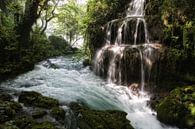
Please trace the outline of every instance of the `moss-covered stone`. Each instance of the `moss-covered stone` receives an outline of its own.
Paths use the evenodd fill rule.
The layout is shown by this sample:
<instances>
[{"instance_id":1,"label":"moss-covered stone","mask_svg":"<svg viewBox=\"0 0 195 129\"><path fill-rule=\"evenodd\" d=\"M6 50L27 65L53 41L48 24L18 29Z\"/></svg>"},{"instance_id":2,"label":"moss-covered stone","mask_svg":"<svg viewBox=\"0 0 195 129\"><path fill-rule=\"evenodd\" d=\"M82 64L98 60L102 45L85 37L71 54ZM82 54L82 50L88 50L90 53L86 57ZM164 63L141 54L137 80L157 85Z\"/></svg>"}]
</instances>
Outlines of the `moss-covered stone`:
<instances>
[{"instance_id":1,"label":"moss-covered stone","mask_svg":"<svg viewBox=\"0 0 195 129\"><path fill-rule=\"evenodd\" d=\"M177 88L172 91L171 91L170 95L165 98L156 106L157 114L158 119L163 122L168 124L175 125L182 127L185 127L191 129L194 127L195 127L195 103L195 97L192 96L195 94L195 86L186 86L188 87Z\"/></svg>"},{"instance_id":2,"label":"moss-covered stone","mask_svg":"<svg viewBox=\"0 0 195 129\"><path fill-rule=\"evenodd\" d=\"M16 115L16 113L20 111L22 107L21 106L19 103L6 101L0 101L0 123L3 122L10 120Z\"/></svg>"},{"instance_id":3,"label":"moss-covered stone","mask_svg":"<svg viewBox=\"0 0 195 129\"><path fill-rule=\"evenodd\" d=\"M6 93L2 93L0 90L0 100L5 101L10 101L12 98L12 96Z\"/></svg>"},{"instance_id":4,"label":"moss-covered stone","mask_svg":"<svg viewBox=\"0 0 195 129\"><path fill-rule=\"evenodd\" d=\"M40 123L37 123L32 126L32 129L59 129L56 127L55 126L53 123L49 122L44 122Z\"/></svg>"},{"instance_id":5,"label":"moss-covered stone","mask_svg":"<svg viewBox=\"0 0 195 129\"><path fill-rule=\"evenodd\" d=\"M2 125L0 125L0 129L21 129L17 126L16 126L14 121L9 121L7 122L6 122Z\"/></svg>"},{"instance_id":6,"label":"moss-covered stone","mask_svg":"<svg viewBox=\"0 0 195 129\"><path fill-rule=\"evenodd\" d=\"M133 129L133 128L130 124L130 123L126 118L127 113L120 111L104 111L92 110L86 107L80 106L80 105L76 103L71 103L70 106L74 113L77 118L78 125L77 126L81 129Z\"/></svg>"},{"instance_id":7,"label":"moss-covered stone","mask_svg":"<svg viewBox=\"0 0 195 129\"><path fill-rule=\"evenodd\" d=\"M0 129L58 129L58 126L60 129L64 129L62 121L64 122L65 116L65 111L61 108L59 106L59 102L55 99L43 96L40 94L36 92L27 92L23 91L19 96L19 102L23 103L27 106L26 108L22 108L22 106L17 102L11 101L12 97L6 93L2 94L3 92L0 93L0 98L1 96L0 103ZM46 112L51 111L52 116L56 118L55 122ZM43 116L48 115L45 117Z\"/></svg>"},{"instance_id":8,"label":"moss-covered stone","mask_svg":"<svg viewBox=\"0 0 195 129\"><path fill-rule=\"evenodd\" d=\"M39 118L41 118L47 114L48 113L44 110L38 110L32 113L32 117L36 119Z\"/></svg>"},{"instance_id":9,"label":"moss-covered stone","mask_svg":"<svg viewBox=\"0 0 195 129\"><path fill-rule=\"evenodd\" d=\"M59 107L55 107L51 109L51 114L50 112L51 116L52 116L57 120L61 122L64 122L65 118L65 113L64 109L63 109Z\"/></svg>"},{"instance_id":10,"label":"moss-covered stone","mask_svg":"<svg viewBox=\"0 0 195 129\"><path fill-rule=\"evenodd\" d=\"M14 124L18 127L20 128L18 129L57 129L57 128L54 123L48 121L40 122L35 121L31 116L21 116L19 117L14 120Z\"/></svg>"},{"instance_id":11,"label":"moss-covered stone","mask_svg":"<svg viewBox=\"0 0 195 129\"><path fill-rule=\"evenodd\" d=\"M16 125L21 129L31 129L33 124L35 124L36 123L34 119L30 116L27 116L23 115L25 116L20 116L14 119Z\"/></svg>"},{"instance_id":12,"label":"moss-covered stone","mask_svg":"<svg viewBox=\"0 0 195 129\"><path fill-rule=\"evenodd\" d=\"M19 97L19 102L24 103L24 105L28 106L32 106L44 108L49 109L53 107L59 106L59 102L55 99L43 96L39 93L33 91L27 92L29 91L22 91Z\"/></svg>"}]
</instances>

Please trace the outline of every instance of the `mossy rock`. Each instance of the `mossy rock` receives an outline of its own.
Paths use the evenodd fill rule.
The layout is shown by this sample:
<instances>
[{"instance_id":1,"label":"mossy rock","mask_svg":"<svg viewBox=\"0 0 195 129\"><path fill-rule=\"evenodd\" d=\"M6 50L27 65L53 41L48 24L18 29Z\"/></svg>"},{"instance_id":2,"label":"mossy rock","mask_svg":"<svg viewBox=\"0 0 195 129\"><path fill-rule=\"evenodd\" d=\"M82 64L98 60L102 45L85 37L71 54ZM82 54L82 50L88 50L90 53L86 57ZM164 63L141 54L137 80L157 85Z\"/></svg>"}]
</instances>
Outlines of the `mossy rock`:
<instances>
[{"instance_id":1,"label":"mossy rock","mask_svg":"<svg viewBox=\"0 0 195 129\"><path fill-rule=\"evenodd\" d=\"M58 100L51 98L43 96L39 93L32 91L28 92L30 91L22 91L19 97L19 102L24 103L24 105L28 106L32 106L44 108L49 109L53 107L59 106L59 104Z\"/></svg>"},{"instance_id":2,"label":"mossy rock","mask_svg":"<svg viewBox=\"0 0 195 129\"><path fill-rule=\"evenodd\" d=\"M0 123L3 122L10 120L14 117L15 117L16 113L20 111L22 108L20 104L15 102L4 101L0 101Z\"/></svg>"},{"instance_id":3,"label":"mossy rock","mask_svg":"<svg viewBox=\"0 0 195 129\"><path fill-rule=\"evenodd\" d=\"M43 122L41 123L37 123L33 125L31 129L58 129L53 123L49 122Z\"/></svg>"},{"instance_id":4,"label":"mossy rock","mask_svg":"<svg viewBox=\"0 0 195 129\"><path fill-rule=\"evenodd\" d=\"M31 129L32 128L32 124L33 126L36 122L31 116L27 116L23 115L25 116L20 116L14 119L14 121L18 128L19 127L21 129Z\"/></svg>"},{"instance_id":5,"label":"mossy rock","mask_svg":"<svg viewBox=\"0 0 195 129\"><path fill-rule=\"evenodd\" d=\"M38 110L32 113L32 117L35 119L44 117L47 113L47 111L43 110Z\"/></svg>"},{"instance_id":6,"label":"mossy rock","mask_svg":"<svg viewBox=\"0 0 195 129\"><path fill-rule=\"evenodd\" d=\"M21 116L17 118L14 120L14 124L18 127L20 128L18 129L57 129L57 128L54 124L54 123L46 121L42 122L38 122L30 116L23 115L25 116Z\"/></svg>"},{"instance_id":7,"label":"mossy rock","mask_svg":"<svg viewBox=\"0 0 195 129\"><path fill-rule=\"evenodd\" d=\"M65 113L64 109L63 109L59 107L55 107L53 108L52 108L50 113L52 117L53 117L58 121L62 122L63 123L65 119Z\"/></svg>"},{"instance_id":8,"label":"mossy rock","mask_svg":"<svg viewBox=\"0 0 195 129\"><path fill-rule=\"evenodd\" d=\"M9 121L7 122L6 122L2 125L0 125L0 129L20 129L17 125L16 126L14 121Z\"/></svg>"},{"instance_id":9,"label":"mossy rock","mask_svg":"<svg viewBox=\"0 0 195 129\"><path fill-rule=\"evenodd\" d=\"M6 93L2 93L0 90L0 100L3 101L10 101L12 98L12 96Z\"/></svg>"},{"instance_id":10,"label":"mossy rock","mask_svg":"<svg viewBox=\"0 0 195 129\"><path fill-rule=\"evenodd\" d=\"M83 65L84 67L89 66L92 64L90 59L86 58L88 59L84 59L83 61Z\"/></svg>"},{"instance_id":11,"label":"mossy rock","mask_svg":"<svg viewBox=\"0 0 195 129\"><path fill-rule=\"evenodd\" d=\"M134 128L130 125L130 121L127 120L126 117L127 114L125 112L119 111L106 111L92 110L86 107L80 105L76 103L71 103L70 106L74 113L77 118L78 127L81 129L132 129Z\"/></svg>"},{"instance_id":12,"label":"mossy rock","mask_svg":"<svg viewBox=\"0 0 195 129\"><path fill-rule=\"evenodd\" d=\"M177 88L170 92L170 95L165 98L162 100L160 102L156 107L157 112L157 116L159 120L167 124L176 125L183 128L187 128L191 129L191 128L195 127L195 106L194 102L195 98L194 99L193 95L195 92L195 86L185 86L187 87Z\"/></svg>"}]
</instances>

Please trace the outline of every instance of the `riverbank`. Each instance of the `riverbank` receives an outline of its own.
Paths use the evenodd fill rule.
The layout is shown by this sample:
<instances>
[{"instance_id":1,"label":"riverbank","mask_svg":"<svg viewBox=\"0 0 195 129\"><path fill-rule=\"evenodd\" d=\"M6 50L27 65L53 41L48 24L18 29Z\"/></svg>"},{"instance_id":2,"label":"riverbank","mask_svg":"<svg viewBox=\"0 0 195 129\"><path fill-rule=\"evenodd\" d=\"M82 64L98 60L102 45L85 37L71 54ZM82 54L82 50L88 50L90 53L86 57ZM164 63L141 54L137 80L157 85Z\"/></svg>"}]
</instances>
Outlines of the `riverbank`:
<instances>
[{"instance_id":1,"label":"riverbank","mask_svg":"<svg viewBox=\"0 0 195 129\"><path fill-rule=\"evenodd\" d=\"M74 129L78 128L83 129L108 129L112 128L123 129L133 129L129 121L125 118L127 114L121 111L104 111L92 110L85 106L81 104L77 103L71 103L66 105L62 104L57 100L49 97L43 96L39 93L31 91L29 92L25 91L19 92L6 90L4 89L0 89L0 106L1 110L0 115L0 128L7 129L7 128L12 129L44 129ZM6 92L11 92L11 95Z\"/></svg>"}]
</instances>

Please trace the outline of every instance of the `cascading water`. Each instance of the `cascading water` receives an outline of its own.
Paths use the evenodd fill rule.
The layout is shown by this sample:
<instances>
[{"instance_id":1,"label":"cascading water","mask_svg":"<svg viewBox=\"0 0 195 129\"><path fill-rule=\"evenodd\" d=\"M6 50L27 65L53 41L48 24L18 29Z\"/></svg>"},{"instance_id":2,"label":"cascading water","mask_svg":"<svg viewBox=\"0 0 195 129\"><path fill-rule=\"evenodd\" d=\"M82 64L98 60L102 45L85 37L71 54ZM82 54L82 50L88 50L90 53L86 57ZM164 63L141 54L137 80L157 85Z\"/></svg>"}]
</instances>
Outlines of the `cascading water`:
<instances>
[{"instance_id":1,"label":"cascading water","mask_svg":"<svg viewBox=\"0 0 195 129\"><path fill-rule=\"evenodd\" d=\"M129 5L126 13L126 17L122 19L116 19L109 22L106 26L106 41L104 46L96 53L96 57L94 61L94 70L97 75L103 75L107 77L108 84L106 86L110 87L110 89L114 89L114 94L121 97L118 98L120 100L125 108L124 109L128 114L127 118L130 120L136 129L172 129L172 127L166 127L156 120L155 112L153 112L147 105L147 101L151 98L145 90L144 90L146 85L149 81L152 67L156 59L156 53L161 45L157 44L151 44L149 40L148 31L146 22L144 18L145 14L144 10L145 0L133 0ZM134 77L139 79L139 81L134 81L137 79L130 79L134 76L131 74L137 74L137 71L139 71L139 75ZM128 85L128 87L124 87L122 91L121 89L124 86L118 86L123 84ZM149 124L154 124L150 122L152 121L156 124L149 127ZM123 95L121 96L121 91ZM114 27L118 27L117 29ZM116 32L113 30L117 30Z\"/></svg>"},{"instance_id":2,"label":"cascading water","mask_svg":"<svg viewBox=\"0 0 195 129\"><path fill-rule=\"evenodd\" d=\"M143 90L144 88L145 82L144 57L142 47L136 45L139 43L145 44L149 44L148 32L146 23L144 17L144 8L145 0L134 0L129 4L129 8L127 9L126 16L123 20L121 24L118 28L116 34L117 34L114 41L113 40L113 30L114 24L119 24L119 20L113 20L107 24L106 29L106 38L105 36L106 41L105 46L100 50L97 53L95 61L95 70L97 74L101 73L102 72L107 72L108 80L109 83L114 83L123 84L122 79L122 74L121 76L122 70L122 65L121 61L125 53L124 51L126 50L124 46L128 47L132 44L137 49L140 56L140 69L141 67L140 74L140 89ZM103 63L105 55L104 55L108 49L111 51L109 62L108 71L104 70L105 71L101 71L103 66L106 63ZM135 26L134 28L130 27L130 25L128 24L134 23L135 21ZM129 43L128 39L130 36L133 40L133 42ZM140 37L140 28L142 29L143 26L143 30L141 30L144 34L143 33ZM132 32L133 30L133 35L129 35L128 32ZM142 35L143 39L139 40Z\"/></svg>"}]
</instances>

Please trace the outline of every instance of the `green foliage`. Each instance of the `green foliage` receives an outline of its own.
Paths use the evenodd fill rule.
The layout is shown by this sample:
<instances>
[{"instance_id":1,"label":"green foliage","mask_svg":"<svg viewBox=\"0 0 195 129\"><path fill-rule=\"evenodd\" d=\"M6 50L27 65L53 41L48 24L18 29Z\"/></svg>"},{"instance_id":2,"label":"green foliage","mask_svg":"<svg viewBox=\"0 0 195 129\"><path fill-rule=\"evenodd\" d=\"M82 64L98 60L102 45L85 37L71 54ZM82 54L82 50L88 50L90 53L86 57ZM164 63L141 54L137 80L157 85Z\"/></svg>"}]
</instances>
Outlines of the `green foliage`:
<instances>
[{"instance_id":1,"label":"green foliage","mask_svg":"<svg viewBox=\"0 0 195 129\"><path fill-rule=\"evenodd\" d=\"M31 42L31 43L33 47L32 46L33 57L35 62L40 61L49 57L57 55L58 53L55 52L54 48L47 38L46 35L40 35L39 31L38 30L37 28L32 35Z\"/></svg>"},{"instance_id":2,"label":"green foliage","mask_svg":"<svg viewBox=\"0 0 195 129\"><path fill-rule=\"evenodd\" d=\"M86 7L87 6L78 4L76 0L68 0L67 3L62 5L57 8L57 12L58 12L56 21L57 27L55 30L56 33L60 35L65 35L65 36L71 46L77 39L84 35L85 29L86 28L84 22L83 24L83 19L86 15Z\"/></svg>"},{"instance_id":3,"label":"green foliage","mask_svg":"<svg viewBox=\"0 0 195 129\"><path fill-rule=\"evenodd\" d=\"M183 39L183 44L184 48L188 53L190 57L190 55L194 57L195 57L195 22L189 21L191 22L186 22L185 26L184 24Z\"/></svg>"},{"instance_id":4,"label":"green foliage","mask_svg":"<svg viewBox=\"0 0 195 129\"><path fill-rule=\"evenodd\" d=\"M161 14L162 15L162 19L164 22L165 41L169 46L181 49L186 49L187 51L189 50L188 48L192 46L193 46L194 49L194 40L193 36L189 37L194 33L192 28L194 28L194 19L193 19L195 15L191 12L195 11L195 7L191 5L195 5L194 1L190 0L179 0L181 1L173 0L164 0L163 2ZM194 51L189 51L192 52Z\"/></svg>"},{"instance_id":5,"label":"green foliage","mask_svg":"<svg viewBox=\"0 0 195 129\"><path fill-rule=\"evenodd\" d=\"M69 45L68 44L68 43L63 37L59 36L51 35L50 37L49 35L49 40L54 47L54 49L58 50L62 50L64 53Z\"/></svg>"}]
</instances>

